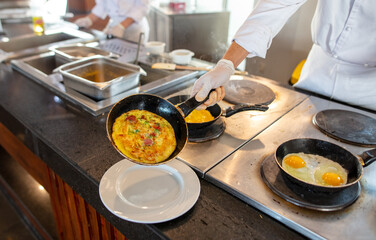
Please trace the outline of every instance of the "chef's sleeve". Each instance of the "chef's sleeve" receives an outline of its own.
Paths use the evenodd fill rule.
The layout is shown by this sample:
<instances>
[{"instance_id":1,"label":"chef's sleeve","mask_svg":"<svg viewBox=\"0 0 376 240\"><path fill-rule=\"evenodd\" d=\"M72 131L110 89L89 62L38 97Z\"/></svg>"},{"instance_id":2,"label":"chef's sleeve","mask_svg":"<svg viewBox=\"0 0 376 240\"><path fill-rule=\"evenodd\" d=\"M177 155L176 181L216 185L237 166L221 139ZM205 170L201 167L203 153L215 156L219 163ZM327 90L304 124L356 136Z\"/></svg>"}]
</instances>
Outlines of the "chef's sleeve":
<instances>
[{"instance_id":1,"label":"chef's sleeve","mask_svg":"<svg viewBox=\"0 0 376 240\"><path fill-rule=\"evenodd\" d=\"M236 33L233 40L245 49L250 53L247 57L252 57L257 56L265 58L267 50L270 46L274 37L282 28L287 21L306 0L260 0L257 4L254 9Z\"/></svg>"},{"instance_id":2,"label":"chef's sleeve","mask_svg":"<svg viewBox=\"0 0 376 240\"><path fill-rule=\"evenodd\" d=\"M136 0L133 5L131 11L122 14L126 15L131 18L136 22L140 22L148 13L150 8L150 1L148 0Z\"/></svg>"},{"instance_id":3,"label":"chef's sleeve","mask_svg":"<svg viewBox=\"0 0 376 240\"><path fill-rule=\"evenodd\" d=\"M104 19L106 18L108 13L107 14L107 9L105 3L106 0L96 0L96 4L91 11L94 14L99 17L99 18Z\"/></svg>"}]
</instances>

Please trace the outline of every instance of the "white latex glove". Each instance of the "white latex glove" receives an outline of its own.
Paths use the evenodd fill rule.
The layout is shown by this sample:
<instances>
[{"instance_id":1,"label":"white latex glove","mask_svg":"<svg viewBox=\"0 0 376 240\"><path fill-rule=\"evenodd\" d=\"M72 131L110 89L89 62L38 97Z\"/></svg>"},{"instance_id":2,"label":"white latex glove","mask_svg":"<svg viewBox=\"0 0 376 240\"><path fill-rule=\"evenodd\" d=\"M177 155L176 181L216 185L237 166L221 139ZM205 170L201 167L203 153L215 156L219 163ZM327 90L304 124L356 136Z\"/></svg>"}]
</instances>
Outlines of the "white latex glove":
<instances>
[{"instance_id":1,"label":"white latex glove","mask_svg":"<svg viewBox=\"0 0 376 240\"><path fill-rule=\"evenodd\" d=\"M212 70L202 76L195 82L193 87L191 91L191 96L194 96L196 93L196 101L203 101L209 93L211 89L217 89L211 93L209 99L204 103L197 108L199 110L204 109L215 104L220 101L224 98L224 90L223 86L228 80L229 82L230 77L235 71L233 63L229 60L221 59Z\"/></svg>"},{"instance_id":2,"label":"white latex glove","mask_svg":"<svg viewBox=\"0 0 376 240\"><path fill-rule=\"evenodd\" d=\"M119 25L116 25L112 27L105 28L104 33L106 34L110 34L119 38L123 38L124 36L125 29L121 24L117 24Z\"/></svg>"},{"instance_id":3,"label":"white latex glove","mask_svg":"<svg viewBox=\"0 0 376 240\"><path fill-rule=\"evenodd\" d=\"M83 17L78 19L74 22L77 26L87 28L91 27L93 23L91 19L87 16L85 17Z\"/></svg>"}]
</instances>

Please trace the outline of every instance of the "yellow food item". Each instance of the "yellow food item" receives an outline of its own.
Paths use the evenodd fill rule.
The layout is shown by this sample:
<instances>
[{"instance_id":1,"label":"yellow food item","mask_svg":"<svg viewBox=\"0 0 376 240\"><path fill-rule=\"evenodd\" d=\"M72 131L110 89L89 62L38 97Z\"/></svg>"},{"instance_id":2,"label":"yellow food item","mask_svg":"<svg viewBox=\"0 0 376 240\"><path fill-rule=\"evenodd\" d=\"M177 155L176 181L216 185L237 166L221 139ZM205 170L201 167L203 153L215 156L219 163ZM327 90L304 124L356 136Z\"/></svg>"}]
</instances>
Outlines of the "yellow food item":
<instances>
[{"instance_id":1,"label":"yellow food item","mask_svg":"<svg viewBox=\"0 0 376 240\"><path fill-rule=\"evenodd\" d=\"M293 153L286 155L282 161L282 167L291 175L299 179L308 183L315 184L323 186L339 186L347 183L347 171L338 163L324 157L318 155L302 153Z\"/></svg>"},{"instance_id":2,"label":"yellow food item","mask_svg":"<svg viewBox=\"0 0 376 240\"><path fill-rule=\"evenodd\" d=\"M213 120L214 120L214 118L208 110L204 109L205 110L200 110L194 109L185 119L187 123L200 123L207 122Z\"/></svg>"},{"instance_id":3,"label":"yellow food item","mask_svg":"<svg viewBox=\"0 0 376 240\"><path fill-rule=\"evenodd\" d=\"M301 168L306 166L305 161L301 158L295 155L291 155L287 157L284 160L286 164L294 168Z\"/></svg>"},{"instance_id":4,"label":"yellow food item","mask_svg":"<svg viewBox=\"0 0 376 240\"><path fill-rule=\"evenodd\" d=\"M176 147L176 140L174 130L168 121L161 117L155 114L145 110L132 110L123 114L116 119L113 125L113 130L112 137L116 145L121 152L132 160L142 163L149 163L149 164L162 162L168 158L174 151Z\"/></svg>"},{"instance_id":5,"label":"yellow food item","mask_svg":"<svg viewBox=\"0 0 376 240\"><path fill-rule=\"evenodd\" d=\"M317 183L321 185L328 186L339 186L347 183L347 171L339 164L333 161L329 160L330 161L325 161L321 162L320 167L315 171L314 176Z\"/></svg>"},{"instance_id":6,"label":"yellow food item","mask_svg":"<svg viewBox=\"0 0 376 240\"><path fill-rule=\"evenodd\" d=\"M336 186L338 186L343 183L343 179L336 173L331 172L327 172L322 175L322 180L329 185Z\"/></svg>"}]
</instances>

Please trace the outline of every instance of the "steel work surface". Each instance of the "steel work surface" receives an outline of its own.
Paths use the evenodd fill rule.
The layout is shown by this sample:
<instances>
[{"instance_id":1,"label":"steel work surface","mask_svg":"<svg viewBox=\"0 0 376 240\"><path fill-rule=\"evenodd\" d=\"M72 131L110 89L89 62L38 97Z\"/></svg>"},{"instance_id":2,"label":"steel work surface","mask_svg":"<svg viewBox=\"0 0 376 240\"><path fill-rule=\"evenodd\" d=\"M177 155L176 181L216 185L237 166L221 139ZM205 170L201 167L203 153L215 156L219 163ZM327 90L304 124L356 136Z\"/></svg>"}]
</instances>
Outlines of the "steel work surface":
<instances>
[{"instance_id":1,"label":"steel work surface","mask_svg":"<svg viewBox=\"0 0 376 240\"><path fill-rule=\"evenodd\" d=\"M232 80L249 80L258 81L272 89L276 95L276 99L269 105L269 109L265 112L253 111L248 111L239 113L227 118L222 117L226 125L224 133L218 138L210 141L199 143L188 143L178 157L181 160L185 162L202 174L203 174L225 158L238 148L243 145L285 114L309 96L280 86L279 86L273 81L258 77L254 78L238 76L233 76ZM179 95L190 94L190 89L185 89L172 95ZM222 100L219 104L223 109L231 105Z\"/></svg>"},{"instance_id":2,"label":"steel work surface","mask_svg":"<svg viewBox=\"0 0 376 240\"><path fill-rule=\"evenodd\" d=\"M205 174L206 179L230 192L239 198L306 236L311 238L344 239L376 239L376 163L364 168L364 174L361 180L361 193L358 199L350 206L342 210L331 212L321 212L296 206L286 201L275 194L264 184L260 174L260 166L264 159L272 154L280 144L288 140L298 138L313 138L325 140L342 146L355 155L359 154L369 149L345 144L328 137L318 130L312 123L313 114L326 109L343 109L358 112L376 118L376 114L374 114L311 96L256 137Z\"/></svg>"}]
</instances>

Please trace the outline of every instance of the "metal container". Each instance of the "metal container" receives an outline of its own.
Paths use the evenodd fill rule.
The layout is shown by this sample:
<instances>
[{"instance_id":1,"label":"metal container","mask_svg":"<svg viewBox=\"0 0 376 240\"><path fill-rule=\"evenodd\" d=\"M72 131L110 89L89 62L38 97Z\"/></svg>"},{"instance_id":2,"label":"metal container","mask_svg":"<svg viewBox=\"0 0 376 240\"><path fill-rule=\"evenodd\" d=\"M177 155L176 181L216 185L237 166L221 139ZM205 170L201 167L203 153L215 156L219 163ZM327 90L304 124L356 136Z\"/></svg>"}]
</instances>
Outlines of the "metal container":
<instances>
[{"instance_id":1,"label":"metal container","mask_svg":"<svg viewBox=\"0 0 376 240\"><path fill-rule=\"evenodd\" d=\"M8 61L34 55L49 51L51 47L56 47L70 45L79 43L83 43L92 42L96 39L94 35L78 30L63 25L60 29L47 29L42 35L30 34L26 34L9 38L7 41L0 41L0 52L1 62L8 62ZM14 30L16 34L18 30Z\"/></svg>"},{"instance_id":2,"label":"metal container","mask_svg":"<svg viewBox=\"0 0 376 240\"><path fill-rule=\"evenodd\" d=\"M86 57L90 57L95 55L99 55L107 57L116 58L119 56L117 55L112 53L98 48L85 46L83 45L78 45L74 46L66 46L54 48L51 50L55 52L55 56L56 62L59 65L74 61L80 60Z\"/></svg>"},{"instance_id":3,"label":"metal container","mask_svg":"<svg viewBox=\"0 0 376 240\"><path fill-rule=\"evenodd\" d=\"M53 71L58 72L63 75L63 81L66 88L70 88L82 93L97 100L106 99L128 90L132 89L139 86L140 78L140 67L136 65L121 62L107 57L96 55L96 56L85 58L84 59L64 64Z\"/></svg>"}]
</instances>

